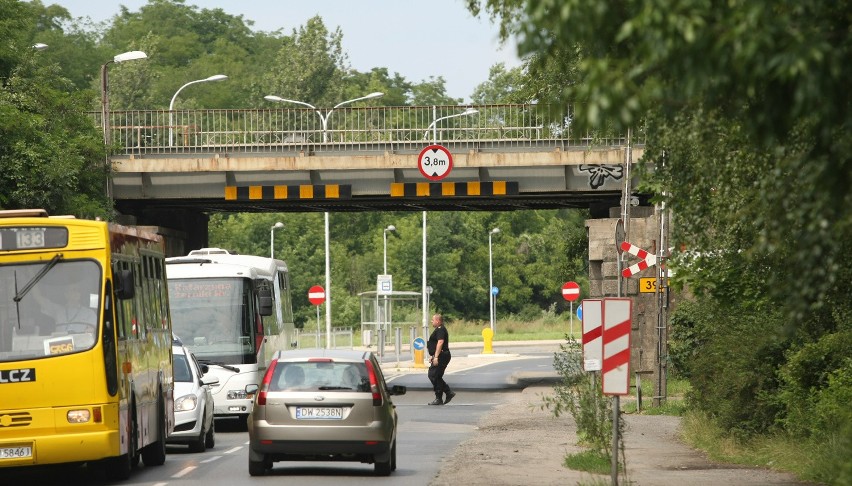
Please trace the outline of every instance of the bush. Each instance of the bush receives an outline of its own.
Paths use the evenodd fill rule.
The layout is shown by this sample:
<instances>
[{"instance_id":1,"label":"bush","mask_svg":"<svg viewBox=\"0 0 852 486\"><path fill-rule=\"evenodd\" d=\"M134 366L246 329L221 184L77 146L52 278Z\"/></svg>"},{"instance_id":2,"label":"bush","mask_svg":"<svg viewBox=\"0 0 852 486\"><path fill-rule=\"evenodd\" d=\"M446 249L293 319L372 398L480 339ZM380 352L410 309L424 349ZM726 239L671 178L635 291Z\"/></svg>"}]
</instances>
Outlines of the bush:
<instances>
[{"instance_id":1,"label":"bush","mask_svg":"<svg viewBox=\"0 0 852 486\"><path fill-rule=\"evenodd\" d=\"M779 331L783 329L780 316L754 306L747 308L721 304L709 299L700 299L693 303L680 306L672 318L672 360L679 373L690 378L692 388L687 398L693 406L708 413L717 420L720 426L740 436L768 431L776 422L783 408L778 402L776 396L779 387L776 370L783 363L786 341Z\"/></svg>"},{"instance_id":2,"label":"bush","mask_svg":"<svg viewBox=\"0 0 852 486\"><path fill-rule=\"evenodd\" d=\"M611 459L612 417L611 400L602 394L599 372L585 372L582 367L582 356L581 343L568 339L566 344L560 345L560 351L554 355L554 367L562 378L562 382L554 387L554 396L543 396L543 407L549 409L557 416L566 411L572 415L577 427L577 433L581 440L593 450ZM620 420L619 425L623 427L624 422Z\"/></svg>"},{"instance_id":3,"label":"bush","mask_svg":"<svg viewBox=\"0 0 852 486\"><path fill-rule=\"evenodd\" d=\"M784 385L778 398L786 408L786 417L784 421L787 430L795 436L804 437L815 435L818 439L823 433L835 431L837 427L836 418L843 415L844 410L852 400L852 330L848 330L824 335L815 342L804 344L789 352L787 362L781 370L780 375Z\"/></svg>"}]
</instances>

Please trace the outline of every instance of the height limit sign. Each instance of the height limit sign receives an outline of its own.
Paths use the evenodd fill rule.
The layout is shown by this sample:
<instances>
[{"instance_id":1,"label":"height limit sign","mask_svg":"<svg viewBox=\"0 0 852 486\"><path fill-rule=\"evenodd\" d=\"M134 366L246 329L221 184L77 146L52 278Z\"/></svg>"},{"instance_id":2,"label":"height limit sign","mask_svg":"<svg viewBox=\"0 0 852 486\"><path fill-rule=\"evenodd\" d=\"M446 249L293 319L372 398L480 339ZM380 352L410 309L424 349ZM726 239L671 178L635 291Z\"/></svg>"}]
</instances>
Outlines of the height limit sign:
<instances>
[{"instance_id":1,"label":"height limit sign","mask_svg":"<svg viewBox=\"0 0 852 486\"><path fill-rule=\"evenodd\" d=\"M438 181L448 176L452 169L453 164L452 155L446 147L439 145L429 145L422 150L418 157L418 167L422 175L428 179L434 181Z\"/></svg>"}]
</instances>

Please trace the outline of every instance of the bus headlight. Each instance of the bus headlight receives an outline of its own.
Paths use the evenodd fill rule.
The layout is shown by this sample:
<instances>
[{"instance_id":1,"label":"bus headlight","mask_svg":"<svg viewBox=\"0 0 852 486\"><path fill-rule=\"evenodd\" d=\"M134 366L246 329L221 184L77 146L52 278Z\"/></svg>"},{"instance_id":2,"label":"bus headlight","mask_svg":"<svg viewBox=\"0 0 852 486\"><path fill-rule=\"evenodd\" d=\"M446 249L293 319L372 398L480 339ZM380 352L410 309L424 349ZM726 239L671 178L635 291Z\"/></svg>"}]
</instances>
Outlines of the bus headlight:
<instances>
[{"instance_id":1,"label":"bus headlight","mask_svg":"<svg viewBox=\"0 0 852 486\"><path fill-rule=\"evenodd\" d=\"M70 423L76 423L76 424L89 422L91 415L89 409L81 409L77 410L69 410L67 413L67 421Z\"/></svg>"},{"instance_id":2,"label":"bus headlight","mask_svg":"<svg viewBox=\"0 0 852 486\"><path fill-rule=\"evenodd\" d=\"M175 400L174 404L174 408L175 412L189 411L195 409L197 405L197 397L194 395L186 395Z\"/></svg>"}]
</instances>

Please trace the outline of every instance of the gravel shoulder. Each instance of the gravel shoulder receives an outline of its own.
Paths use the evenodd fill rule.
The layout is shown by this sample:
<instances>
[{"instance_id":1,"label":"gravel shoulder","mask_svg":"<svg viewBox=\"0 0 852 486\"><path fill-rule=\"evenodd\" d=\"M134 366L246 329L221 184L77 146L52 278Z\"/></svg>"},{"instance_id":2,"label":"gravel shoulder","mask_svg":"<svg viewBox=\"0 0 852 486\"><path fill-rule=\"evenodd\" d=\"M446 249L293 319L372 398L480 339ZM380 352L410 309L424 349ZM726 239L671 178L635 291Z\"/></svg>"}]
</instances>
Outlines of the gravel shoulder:
<instances>
[{"instance_id":1,"label":"gravel shoulder","mask_svg":"<svg viewBox=\"0 0 852 486\"><path fill-rule=\"evenodd\" d=\"M429 484L433 486L482 485L607 485L611 483L609 475L595 475L568 469L563 466L564 456L584 450L577 443L575 424L570 416L554 417L551 411L541 409L542 395L553 392L549 386L534 386L512 395L510 399L482 418L473 437L461 444L443 459L439 474ZM619 484L666 486L735 484L740 485L807 485L791 475L764 469L716 463L708 460L705 454L691 448L680 441L678 431L680 420L677 416L623 415L627 428L624 439L628 476L619 478Z\"/></svg>"}]
</instances>

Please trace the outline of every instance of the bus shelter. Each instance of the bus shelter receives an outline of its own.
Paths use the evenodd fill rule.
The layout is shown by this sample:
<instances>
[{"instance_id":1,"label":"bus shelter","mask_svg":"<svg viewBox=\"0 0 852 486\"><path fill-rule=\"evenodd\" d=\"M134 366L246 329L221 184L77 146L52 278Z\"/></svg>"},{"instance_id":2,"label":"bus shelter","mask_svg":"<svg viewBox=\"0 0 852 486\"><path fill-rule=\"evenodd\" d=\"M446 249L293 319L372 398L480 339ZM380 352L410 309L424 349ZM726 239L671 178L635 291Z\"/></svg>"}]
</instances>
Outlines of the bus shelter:
<instances>
[{"instance_id":1,"label":"bus shelter","mask_svg":"<svg viewBox=\"0 0 852 486\"><path fill-rule=\"evenodd\" d=\"M362 345L369 346L378 344L379 331L383 329L386 342L393 339L396 329L401 329L403 343L410 344L411 335L415 335L422 325L421 298L422 293L411 291L394 291L386 292L369 291L360 293Z\"/></svg>"}]
</instances>

